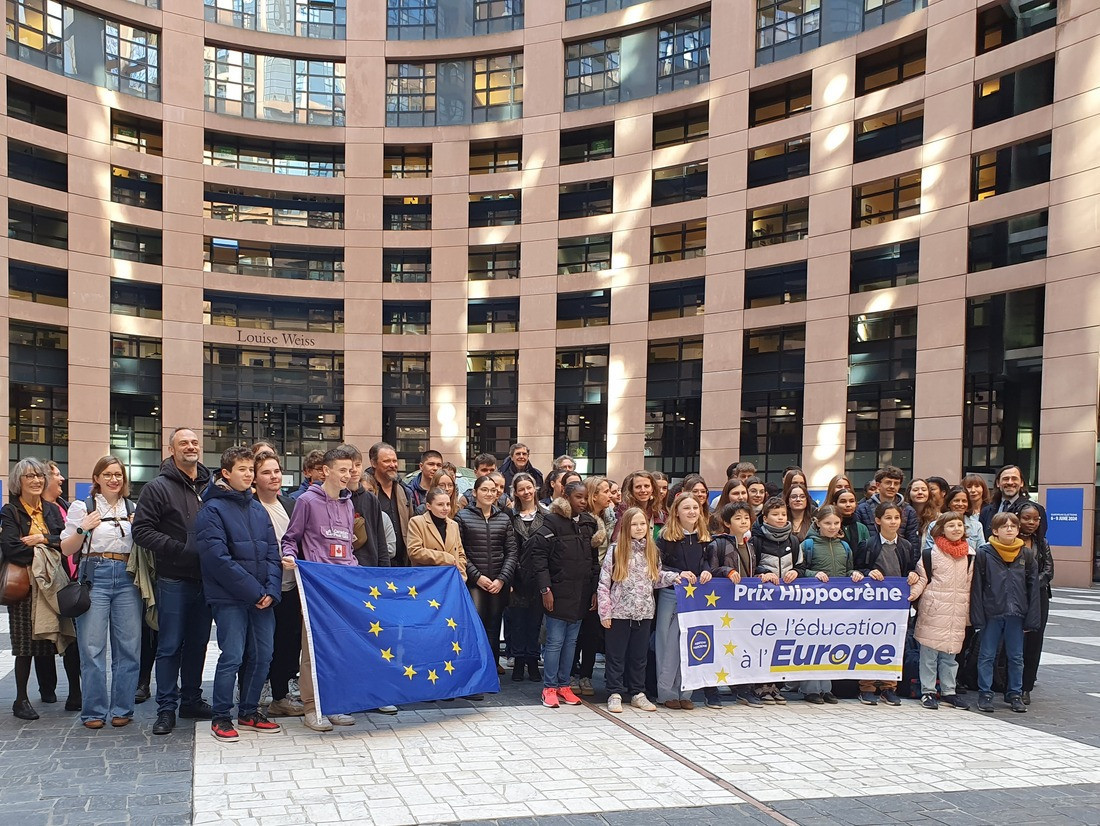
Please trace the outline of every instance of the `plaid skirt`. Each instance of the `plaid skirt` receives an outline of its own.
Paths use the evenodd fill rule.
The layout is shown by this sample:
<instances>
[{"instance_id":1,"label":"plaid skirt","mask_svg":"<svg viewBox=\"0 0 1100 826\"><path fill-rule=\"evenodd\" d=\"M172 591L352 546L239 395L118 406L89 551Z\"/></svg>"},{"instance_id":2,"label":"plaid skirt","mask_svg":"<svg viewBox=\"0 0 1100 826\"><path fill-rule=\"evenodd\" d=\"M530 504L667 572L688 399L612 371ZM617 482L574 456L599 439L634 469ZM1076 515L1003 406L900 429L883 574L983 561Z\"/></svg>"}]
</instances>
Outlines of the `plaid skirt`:
<instances>
[{"instance_id":1,"label":"plaid skirt","mask_svg":"<svg viewBox=\"0 0 1100 826\"><path fill-rule=\"evenodd\" d=\"M12 652L12 656L52 656L57 654L56 646L51 640L32 640L32 618L31 599L29 598L9 607L9 623Z\"/></svg>"}]
</instances>

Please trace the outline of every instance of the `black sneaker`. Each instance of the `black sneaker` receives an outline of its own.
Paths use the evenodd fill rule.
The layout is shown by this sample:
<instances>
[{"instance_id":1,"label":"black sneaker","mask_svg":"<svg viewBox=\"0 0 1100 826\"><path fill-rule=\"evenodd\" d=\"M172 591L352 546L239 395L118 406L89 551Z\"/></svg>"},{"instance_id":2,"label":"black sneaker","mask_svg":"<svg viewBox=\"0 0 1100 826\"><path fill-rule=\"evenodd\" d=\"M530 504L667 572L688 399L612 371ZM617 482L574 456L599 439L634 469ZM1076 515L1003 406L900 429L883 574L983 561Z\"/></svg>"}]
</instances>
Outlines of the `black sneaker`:
<instances>
[{"instance_id":1,"label":"black sneaker","mask_svg":"<svg viewBox=\"0 0 1100 826\"><path fill-rule=\"evenodd\" d=\"M1030 691L1023 691L1021 696L1023 701L1024 705L1030 705L1031 699Z\"/></svg>"},{"instance_id":2,"label":"black sneaker","mask_svg":"<svg viewBox=\"0 0 1100 826\"><path fill-rule=\"evenodd\" d=\"M135 694L135 703L140 704L150 699L151 695L151 690L149 684L139 684Z\"/></svg>"},{"instance_id":3,"label":"black sneaker","mask_svg":"<svg viewBox=\"0 0 1100 826\"><path fill-rule=\"evenodd\" d=\"M808 693L804 695L804 701L817 705L823 705L825 701L821 693Z\"/></svg>"},{"instance_id":4,"label":"black sneaker","mask_svg":"<svg viewBox=\"0 0 1100 826\"><path fill-rule=\"evenodd\" d=\"M921 699L921 706L927 709L934 710L939 709L939 701L937 701L936 697L930 694L924 694Z\"/></svg>"},{"instance_id":5,"label":"black sneaker","mask_svg":"<svg viewBox=\"0 0 1100 826\"><path fill-rule=\"evenodd\" d=\"M234 727L232 721L226 718L212 720L211 729L211 733L214 738L223 741L233 742L239 740L239 733Z\"/></svg>"},{"instance_id":6,"label":"black sneaker","mask_svg":"<svg viewBox=\"0 0 1100 826\"><path fill-rule=\"evenodd\" d=\"M987 713L992 713L995 711L992 698L992 693L984 692L979 692L979 697L977 705L978 710Z\"/></svg>"},{"instance_id":7,"label":"black sneaker","mask_svg":"<svg viewBox=\"0 0 1100 826\"><path fill-rule=\"evenodd\" d=\"M179 709L179 717L183 719L213 719L213 710L210 704L200 699L197 704L185 705L181 705Z\"/></svg>"},{"instance_id":8,"label":"black sneaker","mask_svg":"<svg viewBox=\"0 0 1100 826\"><path fill-rule=\"evenodd\" d=\"M832 704L834 705L839 703L838 698L830 692L825 692L822 696L823 701L828 704Z\"/></svg>"},{"instance_id":9,"label":"black sneaker","mask_svg":"<svg viewBox=\"0 0 1100 826\"><path fill-rule=\"evenodd\" d=\"M238 727L247 729L261 733L278 733L282 730L280 725L270 720L264 713L258 711L252 714L238 716Z\"/></svg>"},{"instance_id":10,"label":"black sneaker","mask_svg":"<svg viewBox=\"0 0 1100 826\"><path fill-rule=\"evenodd\" d=\"M859 697L860 702L864 704L874 706L878 704L878 699L873 692L860 692Z\"/></svg>"},{"instance_id":11,"label":"black sneaker","mask_svg":"<svg viewBox=\"0 0 1100 826\"><path fill-rule=\"evenodd\" d=\"M893 689L886 689L882 692L881 699L887 704L893 706L901 706L901 700Z\"/></svg>"},{"instance_id":12,"label":"black sneaker","mask_svg":"<svg viewBox=\"0 0 1100 826\"><path fill-rule=\"evenodd\" d=\"M1021 696L1012 696L1010 701L1011 711L1018 713L1027 713L1027 708Z\"/></svg>"},{"instance_id":13,"label":"black sneaker","mask_svg":"<svg viewBox=\"0 0 1100 826\"><path fill-rule=\"evenodd\" d=\"M176 722L176 717L173 711L160 711L152 728L153 735L165 735L171 733L175 726Z\"/></svg>"},{"instance_id":14,"label":"black sneaker","mask_svg":"<svg viewBox=\"0 0 1100 826\"><path fill-rule=\"evenodd\" d=\"M941 697L941 703L949 707L961 710L969 710L970 706L967 702L956 695L946 695Z\"/></svg>"}]
</instances>

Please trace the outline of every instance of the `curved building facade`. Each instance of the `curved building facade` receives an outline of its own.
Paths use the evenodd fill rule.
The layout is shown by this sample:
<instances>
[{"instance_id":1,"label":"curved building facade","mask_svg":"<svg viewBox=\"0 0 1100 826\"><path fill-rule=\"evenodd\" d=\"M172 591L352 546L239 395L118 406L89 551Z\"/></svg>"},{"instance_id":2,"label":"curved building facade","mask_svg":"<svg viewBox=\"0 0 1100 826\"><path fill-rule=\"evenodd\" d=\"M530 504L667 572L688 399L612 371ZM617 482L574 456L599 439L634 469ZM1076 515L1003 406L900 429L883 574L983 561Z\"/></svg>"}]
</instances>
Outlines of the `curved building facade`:
<instances>
[{"instance_id":1,"label":"curved building facade","mask_svg":"<svg viewBox=\"0 0 1100 826\"><path fill-rule=\"evenodd\" d=\"M637 467L721 479L730 461L749 458L773 481L790 463L804 466L815 489L845 468L858 484L884 463L950 479L1015 463L1043 501L1057 488L1058 581L1085 585L1093 576L1100 342L1100 14L1094 3L957 0L377 0L99 0L95 3L12 0L6 5L5 110L8 297L8 459L45 455L79 480L108 448L126 459L137 482L155 475L166 431L201 422L208 460L233 443L273 439L295 477L308 450L339 441L392 441L411 467L422 449L437 448L457 464L522 438L540 466L567 452L587 471L619 477Z\"/></svg>"}]
</instances>

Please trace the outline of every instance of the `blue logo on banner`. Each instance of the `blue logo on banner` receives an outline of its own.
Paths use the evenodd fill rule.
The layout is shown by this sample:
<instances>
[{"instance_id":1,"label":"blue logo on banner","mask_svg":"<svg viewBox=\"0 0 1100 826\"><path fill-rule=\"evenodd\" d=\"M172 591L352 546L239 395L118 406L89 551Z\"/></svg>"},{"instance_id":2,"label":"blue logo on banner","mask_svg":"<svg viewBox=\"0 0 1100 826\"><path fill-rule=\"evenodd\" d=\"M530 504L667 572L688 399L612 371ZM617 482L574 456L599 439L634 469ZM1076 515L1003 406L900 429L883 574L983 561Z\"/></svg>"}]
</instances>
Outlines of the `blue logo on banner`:
<instances>
[{"instance_id":1,"label":"blue logo on banner","mask_svg":"<svg viewBox=\"0 0 1100 826\"><path fill-rule=\"evenodd\" d=\"M1050 545L1067 546L1080 546L1083 542L1084 489L1080 487L1072 488L1048 488L1046 492L1046 505L1048 521L1048 530L1046 538Z\"/></svg>"},{"instance_id":2,"label":"blue logo on banner","mask_svg":"<svg viewBox=\"0 0 1100 826\"><path fill-rule=\"evenodd\" d=\"M693 665L710 664L714 662L714 648L713 643L714 629L712 625L691 627L687 630L689 659L689 666Z\"/></svg>"}]
</instances>

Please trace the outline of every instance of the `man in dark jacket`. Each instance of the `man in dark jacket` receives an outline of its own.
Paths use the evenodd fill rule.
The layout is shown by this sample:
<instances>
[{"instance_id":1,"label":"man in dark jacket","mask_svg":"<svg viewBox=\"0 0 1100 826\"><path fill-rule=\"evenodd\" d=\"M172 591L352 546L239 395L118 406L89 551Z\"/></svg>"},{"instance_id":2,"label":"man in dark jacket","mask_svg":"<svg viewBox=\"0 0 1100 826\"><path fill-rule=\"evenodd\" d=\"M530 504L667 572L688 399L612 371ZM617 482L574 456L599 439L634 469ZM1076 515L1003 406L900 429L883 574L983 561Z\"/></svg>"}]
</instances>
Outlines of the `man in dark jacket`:
<instances>
[{"instance_id":1,"label":"man in dark jacket","mask_svg":"<svg viewBox=\"0 0 1100 826\"><path fill-rule=\"evenodd\" d=\"M414 511L425 503L432 481L443 465L443 455L438 451L430 449L422 453L419 464L419 472L408 484L407 489Z\"/></svg>"},{"instance_id":2,"label":"man in dark jacket","mask_svg":"<svg viewBox=\"0 0 1100 826\"><path fill-rule=\"evenodd\" d=\"M574 521L570 502L564 499L554 499L541 527L529 539L533 576L546 613L546 643L544 653L544 686L542 701L545 706L555 708L559 706L559 699L567 704L578 705L581 701L570 688L569 676L581 623L588 612L594 610L599 573L598 554Z\"/></svg>"},{"instance_id":3,"label":"man in dark jacket","mask_svg":"<svg viewBox=\"0 0 1100 826\"><path fill-rule=\"evenodd\" d=\"M1001 512L1018 514L1024 504L1034 504L1040 514L1040 533L1045 535L1048 523L1045 507L1030 499L1019 467L1014 465L1006 465L999 470L995 482L995 489L990 504L983 506L979 516L986 540L992 535L991 522L994 515Z\"/></svg>"},{"instance_id":4,"label":"man in dark jacket","mask_svg":"<svg viewBox=\"0 0 1100 826\"><path fill-rule=\"evenodd\" d=\"M188 428L176 428L169 440L170 456L162 464L159 476L144 487L135 511L133 526L134 542L154 553L157 573L156 597L159 625L156 671L158 714L153 730L153 734L169 734L175 726L177 707L182 718L211 719L213 709L201 697L202 674L211 627L211 613L204 596L198 552L193 542L193 528L201 503L201 495L210 481L210 471L200 463L200 441L196 433Z\"/></svg>"},{"instance_id":5,"label":"man in dark jacket","mask_svg":"<svg viewBox=\"0 0 1100 826\"><path fill-rule=\"evenodd\" d=\"M515 443L510 448L508 457L500 467L500 472L505 476L507 489L511 488L513 477L520 472L528 473L534 477L536 484L536 490L541 490L544 484L544 478L543 473L532 465L529 460L530 454L528 446L522 443Z\"/></svg>"},{"instance_id":6,"label":"man in dark jacket","mask_svg":"<svg viewBox=\"0 0 1100 826\"><path fill-rule=\"evenodd\" d=\"M272 657L275 618L272 607L281 597L281 556L272 523L263 505L253 497L254 464L251 448L234 446L222 454L220 475L206 488L204 504L196 520L196 541L199 551L205 595L215 617L220 654L214 678L212 735L219 740L236 740L239 736L232 720L234 690L239 670L241 674L238 726L263 733L279 732L281 726L270 721L257 707Z\"/></svg>"},{"instance_id":7,"label":"man in dark jacket","mask_svg":"<svg viewBox=\"0 0 1100 826\"><path fill-rule=\"evenodd\" d=\"M390 567L392 563L387 547L385 529L383 524L381 507L377 497L363 485L363 458L361 452L352 445L347 445L355 454L351 479L348 486L357 518L355 539L353 543L354 554L360 566L369 567ZM362 532L359 524L358 519L362 519Z\"/></svg>"}]
</instances>

